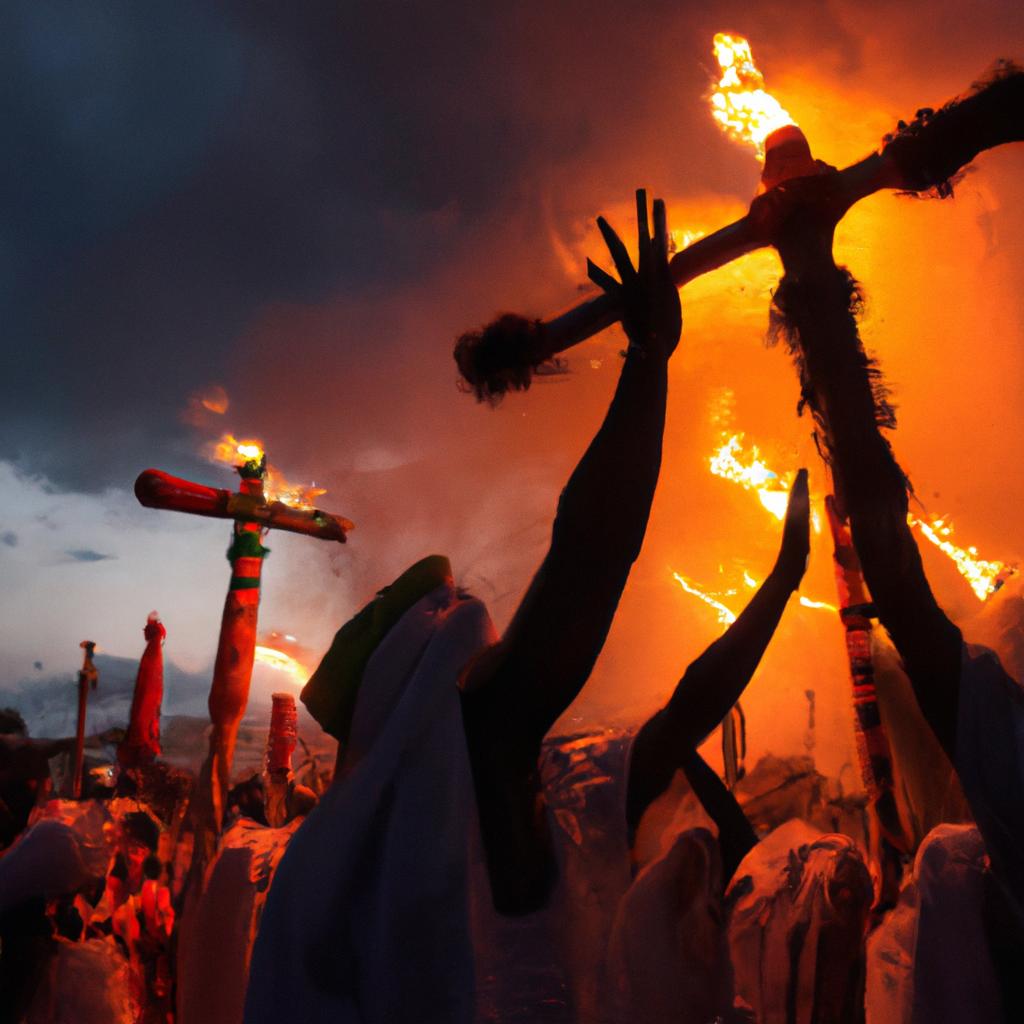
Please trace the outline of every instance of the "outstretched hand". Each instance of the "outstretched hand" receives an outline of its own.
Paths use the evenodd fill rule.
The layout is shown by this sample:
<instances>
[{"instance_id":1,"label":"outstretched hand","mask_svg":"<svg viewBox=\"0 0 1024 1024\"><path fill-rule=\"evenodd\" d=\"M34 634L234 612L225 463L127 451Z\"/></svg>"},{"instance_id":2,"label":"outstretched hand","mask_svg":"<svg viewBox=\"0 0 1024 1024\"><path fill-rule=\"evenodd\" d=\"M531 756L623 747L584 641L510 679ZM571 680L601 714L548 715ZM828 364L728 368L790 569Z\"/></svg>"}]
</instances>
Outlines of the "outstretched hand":
<instances>
[{"instance_id":1,"label":"outstretched hand","mask_svg":"<svg viewBox=\"0 0 1024 1024\"><path fill-rule=\"evenodd\" d=\"M598 217L597 223L619 275L619 281L588 259L588 275L605 293L617 299L623 311L622 323L630 343L630 349L637 349L644 354L668 360L678 343L682 325L681 309L678 291L669 273L667 221L664 200L656 199L653 204L654 238L649 229L646 191L641 189L636 192L639 260L635 270L624 244L603 217Z\"/></svg>"},{"instance_id":2,"label":"outstretched hand","mask_svg":"<svg viewBox=\"0 0 1024 1024\"><path fill-rule=\"evenodd\" d=\"M798 472L791 489L784 524L782 542L775 569L783 574L793 590L797 589L805 573L810 549L810 503L808 483L808 471L802 468Z\"/></svg>"}]
</instances>

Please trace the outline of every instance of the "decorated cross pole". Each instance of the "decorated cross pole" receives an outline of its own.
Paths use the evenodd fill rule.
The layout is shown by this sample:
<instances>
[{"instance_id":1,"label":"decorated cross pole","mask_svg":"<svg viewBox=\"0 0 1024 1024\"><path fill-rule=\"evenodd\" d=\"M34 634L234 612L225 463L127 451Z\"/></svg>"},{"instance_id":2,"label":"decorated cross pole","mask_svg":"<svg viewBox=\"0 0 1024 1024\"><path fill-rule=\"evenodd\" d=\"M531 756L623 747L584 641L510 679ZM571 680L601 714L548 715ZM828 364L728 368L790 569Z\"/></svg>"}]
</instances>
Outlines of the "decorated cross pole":
<instances>
[{"instance_id":1,"label":"decorated cross pole","mask_svg":"<svg viewBox=\"0 0 1024 1024\"><path fill-rule=\"evenodd\" d=\"M855 736L862 781L868 796L869 849L877 875L876 904L887 908L894 903L900 884L900 855L908 855L914 848L901 821L896 800L892 753L881 715L875 681L872 646L873 620L876 614L868 593L848 522L839 512L833 495L826 496L826 510L834 546L833 557L840 618L844 629L852 686Z\"/></svg>"},{"instance_id":2,"label":"decorated cross pole","mask_svg":"<svg viewBox=\"0 0 1024 1024\"><path fill-rule=\"evenodd\" d=\"M798 127L790 123L774 131L765 140L764 191L786 188L788 182L828 174L832 177L836 205L842 213L867 196L886 189L910 193L950 194L958 173L981 152L1004 143L1024 140L1024 73L1007 63L988 81L965 98L951 102L937 112L923 108L911 124L900 123L881 149L840 172L813 158L807 140ZM546 321L506 312L481 329L465 332L455 343L454 356L464 389L493 404L509 390L525 390L536 372L562 352L622 319L614 297L601 293ZM682 249L669 262L673 279L678 287L751 251L773 244L753 206L749 214Z\"/></svg>"},{"instance_id":3,"label":"decorated cross pole","mask_svg":"<svg viewBox=\"0 0 1024 1024\"><path fill-rule=\"evenodd\" d=\"M274 528L344 543L353 524L344 517L313 508L300 508L267 497L265 490L267 467L265 453L254 446L238 445L241 461L236 467L240 477L239 492L217 489L177 478L153 469L144 471L135 482L135 493L140 502L148 507L234 520L228 558L231 564L231 578L224 608L208 705L212 725L208 751L189 813L195 837L193 866L209 864L222 823L238 731L246 709L255 655L262 562L268 550L261 544L265 530Z\"/></svg>"}]
</instances>

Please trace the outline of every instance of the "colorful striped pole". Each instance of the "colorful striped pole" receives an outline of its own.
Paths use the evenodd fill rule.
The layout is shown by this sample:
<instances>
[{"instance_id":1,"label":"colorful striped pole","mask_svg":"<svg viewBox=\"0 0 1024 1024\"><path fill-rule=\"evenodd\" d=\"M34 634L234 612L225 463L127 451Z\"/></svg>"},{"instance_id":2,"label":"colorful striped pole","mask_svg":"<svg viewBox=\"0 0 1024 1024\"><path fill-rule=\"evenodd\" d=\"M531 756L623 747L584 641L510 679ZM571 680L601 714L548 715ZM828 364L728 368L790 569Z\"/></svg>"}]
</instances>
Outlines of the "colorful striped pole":
<instances>
[{"instance_id":1,"label":"colorful striped pole","mask_svg":"<svg viewBox=\"0 0 1024 1024\"><path fill-rule=\"evenodd\" d=\"M856 740L862 780L869 797L869 854L879 873L879 890L876 905L887 906L897 896L900 874L899 853L910 853L910 844L900 817L895 795L892 754L880 711L875 683L872 649L874 607L870 599L847 521L840 517L833 495L826 496L826 508L834 545L834 569L852 682Z\"/></svg>"},{"instance_id":2,"label":"colorful striped pole","mask_svg":"<svg viewBox=\"0 0 1024 1024\"><path fill-rule=\"evenodd\" d=\"M275 828L285 825L289 817L288 797L292 773L292 758L297 742L297 711L295 697L289 693L273 693L271 719L266 756L265 794L264 807L268 824Z\"/></svg>"},{"instance_id":3,"label":"colorful striped pole","mask_svg":"<svg viewBox=\"0 0 1024 1024\"><path fill-rule=\"evenodd\" d=\"M247 705L255 654L262 562L268 551L262 544L262 527L256 523L236 521L228 557L233 571L225 603L208 705L212 725L207 756L201 769L199 782L190 812L194 833L193 865L205 866L212 858L223 821L237 735ZM265 456L258 460L248 460L238 467L242 493L262 500L266 461Z\"/></svg>"}]
</instances>

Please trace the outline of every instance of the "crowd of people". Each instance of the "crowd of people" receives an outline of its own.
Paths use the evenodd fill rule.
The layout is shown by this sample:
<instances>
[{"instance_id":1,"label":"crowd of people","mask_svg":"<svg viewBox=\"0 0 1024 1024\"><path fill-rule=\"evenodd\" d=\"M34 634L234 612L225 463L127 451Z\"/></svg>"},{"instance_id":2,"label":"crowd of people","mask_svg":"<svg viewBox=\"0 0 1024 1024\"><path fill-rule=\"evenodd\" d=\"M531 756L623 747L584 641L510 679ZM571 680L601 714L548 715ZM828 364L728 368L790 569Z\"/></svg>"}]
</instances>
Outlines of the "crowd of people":
<instances>
[{"instance_id":1,"label":"crowd of people","mask_svg":"<svg viewBox=\"0 0 1024 1024\"><path fill-rule=\"evenodd\" d=\"M660 711L634 729L551 739L551 728L583 690L601 651L644 536L659 474L668 389L668 364L683 331L679 295L669 275L666 207L637 193L638 255L636 266L613 228L598 220L618 277L590 264L591 279L620 305L628 344L611 407L561 495L548 552L503 634L498 634L483 603L460 588L448 558L427 556L382 590L340 631L302 694L308 709L340 746L334 779L322 793L277 802L288 811L258 821L260 799L238 802L183 922L176 919L188 855L183 790L168 802L166 778L143 774L102 812L63 805L44 814L10 807L9 847L0 859L0 982L21 998L3 1001L8 1020L399 1024L470 1024L477 1021L652 1022L955 1022L1024 1020L1024 694L991 651L968 645L933 597L907 518L908 483L884 434L894 418L857 332L858 285L832 258L832 236L841 211L827 174L755 199L751 220L782 257L785 273L773 301L773 330L789 346L833 486L831 513L848 529L871 602L854 610L884 627L937 753L929 764L901 763L905 775L957 776L963 811L929 821L926 833L897 837L881 803L867 807L874 820L858 833L838 811L759 812L701 758L698 749L741 698L806 570L810 505L807 470L796 473L774 568L732 625L671 684ZM128 976L116 1016L72 1016L40 982L26 992L24 964L40 962L24 928L80 958L51 975L51 988L100 969L80 957L86 942L120 957ZM0 736L0 784L5 802L21 763L49 753ZM639 855L641 837L658 808L660 831L654 854ZM870 734L878 707L865 701L859 726Z\"/></svg>"}]
</instances>

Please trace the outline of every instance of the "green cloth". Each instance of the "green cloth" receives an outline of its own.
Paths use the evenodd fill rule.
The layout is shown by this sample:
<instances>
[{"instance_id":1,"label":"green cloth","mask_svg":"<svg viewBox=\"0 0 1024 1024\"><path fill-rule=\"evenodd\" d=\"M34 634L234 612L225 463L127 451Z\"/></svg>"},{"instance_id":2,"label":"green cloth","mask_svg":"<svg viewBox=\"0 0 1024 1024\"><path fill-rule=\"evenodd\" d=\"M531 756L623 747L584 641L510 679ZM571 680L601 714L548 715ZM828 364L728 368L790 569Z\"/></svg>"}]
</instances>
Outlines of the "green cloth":
<instances>
[{"instance_id":1,"label":"green cloth","mask_svg":"<svg viewBox=\"0 0 1024 1024\"><path fill-rule=\"evenodd\" d=\"M384 589L338 631L328 651L300 694L300 698L323 729L344 744L348 738L363 673L372 654L387 634L413 605L452 578L450 562L445 556L433 555L420 560Z\"/></svg>"}]
</instances>

